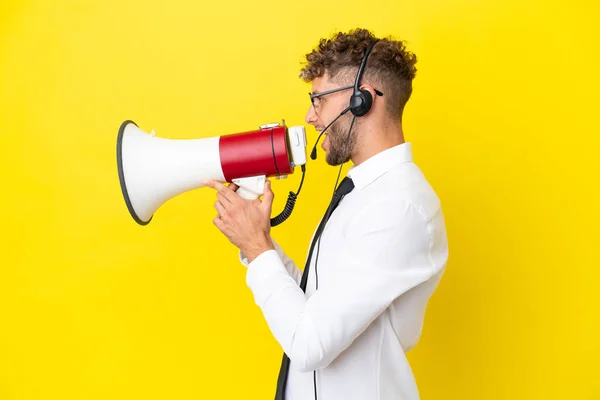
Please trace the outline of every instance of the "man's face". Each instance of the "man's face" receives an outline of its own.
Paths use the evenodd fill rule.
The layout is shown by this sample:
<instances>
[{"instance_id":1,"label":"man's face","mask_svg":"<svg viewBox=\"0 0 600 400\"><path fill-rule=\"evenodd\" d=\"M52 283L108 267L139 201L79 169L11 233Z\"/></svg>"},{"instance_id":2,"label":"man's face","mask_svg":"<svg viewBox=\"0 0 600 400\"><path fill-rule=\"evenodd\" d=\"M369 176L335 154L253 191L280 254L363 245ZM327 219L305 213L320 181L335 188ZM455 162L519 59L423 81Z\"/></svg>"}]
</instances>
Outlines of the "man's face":
<instances>
[{"instance_id":1,"label":"man's face","mask_svg":"<svg viewBox=\"0 0 600 400\"><path fill-rule=\"evenodd\" d=\"M321 146L326 153L326 162L333 166L340 165L350 160L350 155L356 145L356 133L357 123L355 123L349 138L348 135L352 118L351 112L347 112L331 125L324 134L325 136ZM313 103L309 109L306 116L306 122L312 125L320 132L336 118L349 104L352 91L352 87L314 98ZM321 93L330 90L340 88L344 86L329 81L326 74L324 77L315 78L312 82L312 94Z\"/></svg>"}]
</instances>

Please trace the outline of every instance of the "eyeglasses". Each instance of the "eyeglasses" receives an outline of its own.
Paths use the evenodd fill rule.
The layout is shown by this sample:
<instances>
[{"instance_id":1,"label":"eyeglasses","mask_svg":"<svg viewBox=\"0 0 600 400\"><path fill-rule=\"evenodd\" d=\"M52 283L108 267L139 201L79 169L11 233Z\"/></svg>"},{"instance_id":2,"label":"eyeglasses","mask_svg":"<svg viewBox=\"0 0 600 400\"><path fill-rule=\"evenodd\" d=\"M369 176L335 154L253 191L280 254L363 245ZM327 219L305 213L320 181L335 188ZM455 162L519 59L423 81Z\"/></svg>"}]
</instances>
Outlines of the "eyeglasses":
<instances>
[{"instance_id":1,"label":"eyeglasses","mask_svg":"<svg viewBox=\"0 0 600 400\"><path fill-rule=\"evenodd\" d=\"M320 92L313 94L309 92L310 99L312 104L315 109L316 110L320 104L320 98L323 96L334 93L340 91L354 88L354 85L348 85L350 86L345 86L322 92ZM383 96L382 92L376 89L374 89L375 93L379 96Z\"/></svg>"}]
</instances>

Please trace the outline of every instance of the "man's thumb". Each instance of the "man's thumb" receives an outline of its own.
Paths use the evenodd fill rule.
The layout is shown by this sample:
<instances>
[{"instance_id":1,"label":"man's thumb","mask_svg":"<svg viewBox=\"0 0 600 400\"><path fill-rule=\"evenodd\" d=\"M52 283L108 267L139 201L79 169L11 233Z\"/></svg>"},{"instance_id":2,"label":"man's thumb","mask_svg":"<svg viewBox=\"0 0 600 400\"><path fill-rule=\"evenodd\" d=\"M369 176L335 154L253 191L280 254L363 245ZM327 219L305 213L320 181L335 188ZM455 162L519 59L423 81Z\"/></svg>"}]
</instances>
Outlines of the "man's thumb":
<instances>
[{"instance_id":1,"label":"man's thumb","mask_svg":"<svg viewBox=\"0 0 600 400\"><path fill-rule=\"evenodd\" d=\"M271 208L274 197L274 193L271 189L271 183L268 179L265 184L264 192L263 196L263 200L261 204L261 206L265 207L266 208Z\"/></svg>"}]
</instances>

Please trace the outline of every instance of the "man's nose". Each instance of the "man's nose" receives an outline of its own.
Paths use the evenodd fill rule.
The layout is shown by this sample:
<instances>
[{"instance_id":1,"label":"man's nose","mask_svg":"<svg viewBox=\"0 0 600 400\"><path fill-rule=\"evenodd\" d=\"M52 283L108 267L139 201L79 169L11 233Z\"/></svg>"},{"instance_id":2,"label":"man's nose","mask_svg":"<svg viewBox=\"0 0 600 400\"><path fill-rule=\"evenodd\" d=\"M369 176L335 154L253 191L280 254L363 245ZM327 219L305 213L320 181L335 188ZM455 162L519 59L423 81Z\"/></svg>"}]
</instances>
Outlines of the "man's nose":
<instances>
[{"instance_id":1,"label":"man's nose","mask_svg":"<svg viewBox=\"0 0 600 400\"><path fill-rule=\"evenodd\" d=\"M314 125L317 120L317 116L313 106L311 105L308 110L305 119L306 123Z\"/></svg>"}]
</instances>

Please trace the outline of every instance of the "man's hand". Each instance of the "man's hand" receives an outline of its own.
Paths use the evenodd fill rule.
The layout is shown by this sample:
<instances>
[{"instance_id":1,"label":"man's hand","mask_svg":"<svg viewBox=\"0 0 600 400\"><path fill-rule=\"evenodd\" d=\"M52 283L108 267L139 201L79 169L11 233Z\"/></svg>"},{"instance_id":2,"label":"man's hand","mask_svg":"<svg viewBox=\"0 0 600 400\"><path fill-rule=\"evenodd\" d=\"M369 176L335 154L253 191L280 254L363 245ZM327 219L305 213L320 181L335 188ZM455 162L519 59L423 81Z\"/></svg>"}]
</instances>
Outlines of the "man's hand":
<instances>
[{"instance_id":1,"label":"man's hand","mask_svg":"<svg viewBox=\"0 0 600 400\"><path fill-rule=\"evenodd\" d=\"M218 229L228 238L230 242L241 250L250 262L265 251L274 249L270 236L270 218L274 195L270 186L270 181L266 181L263 198L250 201L242 198L235 191L238 187L234 184L226 186L216 180L207 180L206 185L216 190L218 199L214 206L218 213L213 222Z\"/></svg>"}]
</instances>

